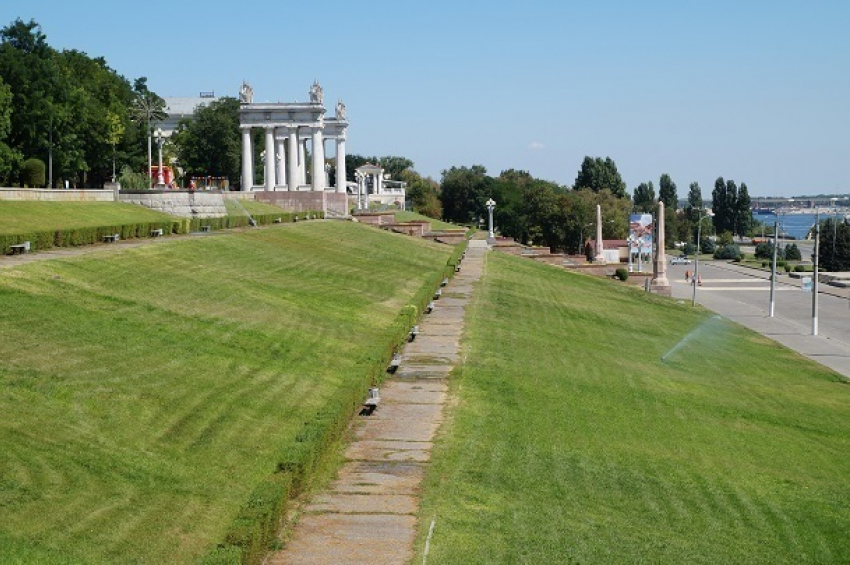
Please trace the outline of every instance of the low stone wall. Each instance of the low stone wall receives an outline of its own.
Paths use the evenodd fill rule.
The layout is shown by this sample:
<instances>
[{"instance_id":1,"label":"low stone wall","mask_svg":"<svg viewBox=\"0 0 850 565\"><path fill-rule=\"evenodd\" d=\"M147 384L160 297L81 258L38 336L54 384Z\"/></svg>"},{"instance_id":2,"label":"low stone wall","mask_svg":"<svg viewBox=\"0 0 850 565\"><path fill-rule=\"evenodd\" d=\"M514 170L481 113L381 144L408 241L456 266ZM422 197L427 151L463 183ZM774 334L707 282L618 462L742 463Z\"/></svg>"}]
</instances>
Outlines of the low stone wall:
<instances>
[{"instance_id":1,"label":"low stone wall","mask_svg":"<svg viewBox=\"0 0 850 565\"><path fill-rule=\"evenodd\" d=\"M388 224L381 226L395 232L417 237L423 237L426 233L430 231L430 222L407 222L392 224Z\"/></svg>"},{"instance_id":2,"label":"low stone wall","mask_svg":"<svg viewBox=\"0 0 850 565\"><path fill-rule=\"evenodd\" d=\"M205 191L148 191L130 192L122 191L119 197L121 202L136 204L175 216L189 218L208 218L225 217L227 213L221 192Z\"/></svg>"},{"instance_id":3,"label":"low stone wall","mask_svg":"<svg viewBox=\"0 0 850 565\"><path fill-rule=\"evenodd\" d=\"M222 193L225 198L240 200L256 200L255 195L256 193L248 191L223 191Z\"/></svg>"},{"instance_id":4,"label":"low stone wall","mask_svg":"<svg viewBox=\"0 0 850 565\"><path fill-rule=\"evenodd\" d=\"M19 201L54 201L58 202L81 201L115 202L115 194L113 190L90 189L48 189L26 188L14 188L0 187L0 200Z\"/></svg>"},{"instance_id":5,"label":"low stone wall","mask_svg":"<svg viewBox=\"0 0 850 565\"><path fill-rule=\"evenodd\" d=\"M269 203L280 207L288 212L324 211L327 215L348 216L348 211L347 197L344 193L309 191L301 192L291 191L259 191L253 193L255 200Z\"/></svg>"},{"instance_id":6,"label":"low stone wall","mask_svg":"<svg viewBox=\"0 0 850 565\"><path fill-rule=\"evenodd\" d=\"M358 212L353 215L358 222L376 226L386 226L391 224L395 224L396 221L394 212Z\"/></svg>"}]
</instances>

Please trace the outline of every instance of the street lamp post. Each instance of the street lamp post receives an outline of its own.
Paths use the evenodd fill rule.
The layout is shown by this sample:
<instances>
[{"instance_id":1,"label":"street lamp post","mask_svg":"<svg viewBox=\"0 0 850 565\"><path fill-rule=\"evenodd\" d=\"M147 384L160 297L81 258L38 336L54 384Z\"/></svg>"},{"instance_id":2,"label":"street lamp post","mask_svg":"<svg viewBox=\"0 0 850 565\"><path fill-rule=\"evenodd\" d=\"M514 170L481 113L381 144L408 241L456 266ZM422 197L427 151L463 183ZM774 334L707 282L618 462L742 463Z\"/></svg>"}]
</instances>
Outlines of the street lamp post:
<instances>
[{"instance_id":1,"label":"street lamp post","mask_svg":"<svg viewBox=\"0 0 850 565\"><path fill-rule=\"evenodd\" d=\"M697 289L699 278L699 256L701 249L701 225L703 220L714 215L712 214L707 214L702 211L698 220L697 243L697 248L695 258L695 266L692 284L693 287L692 292L692 306L695 306Z\"/></svg>"},{"instance_id":2,"label":"street lamp post","mask_svg":"<svg viewBox=\"0 0 850 565\"><path fill-rule=\"evenodd\" d=\"M776 273L776 269L778 245L779 222L777 216L777 221L775 222L774 239L771 270L770 291L769 313L769 317L773 318L775 310L775 295Z\"/></svg>"},{"instance_id":3,"label":"street lamp post","mask_svg":"<svg viewBox=\"0 0 850 565\"><path fill-rule=\"evenodd\" d=\"M162 148L165 140L161 128L157 128L154 134L158 148L158 164L157 183L157 187L161 188L165 185L164 180L163 171Z\"/></svg>"},{"instance_id":4,"label":"street lamp post","mask_svg":"<svg viewBox=\"0 0 850 565\"><path fill-rule=\"evenodd\" d=\"M492 242L495 240L493 224L493 211L496 205L496 203L491 197L486 203L489 219L489 224L488 241Z\"/></svg>"},{"instance_id":5,"label":"street lamp post","mask_svg":"<svg viewBox=\"0 0 850 565\"><path fill-rule=\"evenodd\" d=\"M819 207L818 206L816 215L813 262L812 294L812 336L818 336L818 284L819 280L818 273L819 246L820 236Z\"/></svg>"}]
</instances>

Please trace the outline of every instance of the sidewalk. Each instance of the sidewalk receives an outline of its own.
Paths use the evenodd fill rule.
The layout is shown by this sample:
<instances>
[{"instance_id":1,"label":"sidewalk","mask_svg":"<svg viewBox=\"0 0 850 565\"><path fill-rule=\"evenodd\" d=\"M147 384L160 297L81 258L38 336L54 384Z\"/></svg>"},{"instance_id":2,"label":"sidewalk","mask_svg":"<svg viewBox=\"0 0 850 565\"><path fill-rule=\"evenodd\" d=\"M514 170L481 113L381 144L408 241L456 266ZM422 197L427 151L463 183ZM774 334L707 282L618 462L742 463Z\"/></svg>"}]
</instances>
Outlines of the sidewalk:
<instances>
[{"instance_id":1,"label":"sidewalk","mask_svg":"<svg viewBox=\"0 0 850 565\"><path fill-rule=\"evenodd\" d=\"M346 461L336 480L306 506L285 548L264 560L268 564L408 564L413 557L420 486L429 460L434 437L443 419L443 408L447 402L449 373L459 363L460 339L463 331L465 309L472 296L474 285L483 274L487 242L472 240L460 271L443 291L432 313L425 315L419 325L420 335L405 347L398 371L381 386L381 402L372 415L359 417L354 427L355 439L345 452Z\"/></svg>"}]
</instances>

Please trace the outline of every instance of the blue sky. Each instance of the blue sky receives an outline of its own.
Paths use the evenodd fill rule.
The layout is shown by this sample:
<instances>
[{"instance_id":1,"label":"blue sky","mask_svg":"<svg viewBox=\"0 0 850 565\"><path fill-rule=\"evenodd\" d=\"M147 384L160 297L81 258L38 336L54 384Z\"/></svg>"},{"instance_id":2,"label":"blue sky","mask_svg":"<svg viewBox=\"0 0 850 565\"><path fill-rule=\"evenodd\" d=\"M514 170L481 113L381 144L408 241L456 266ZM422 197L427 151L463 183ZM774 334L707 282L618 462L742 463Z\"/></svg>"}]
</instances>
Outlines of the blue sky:
<instances>
[{"instance_id":1,"label":"blue sky","mask_svg":"<svg viewBox=\"0 0 850 565\"><path fill-rule=\"evenodd\" d=\"M668 172L684 198L690 182L698 181L708 199L716 176L747 183L752 196L850 192L850 3L846 0L579 1L346 1L302 2L259 0L225 4L187 0L137 2L42 0L6 0L0 7L0 26L19 18L37 20L52 47L74 49L105 58L114 69L129 79L147 75L150 87L163 96L189 96L205 90L235 96L243 78L253 85L256 101L303 101L314 78L321 82L330 114L338 97L346 103L349 121L348 153L408 156L419 172L438 178L444 168L482 163L493 176L508 168L527 170L535 176L571 186L584 155L613 157L629 189Z\"/></svg>"}]
</instances>

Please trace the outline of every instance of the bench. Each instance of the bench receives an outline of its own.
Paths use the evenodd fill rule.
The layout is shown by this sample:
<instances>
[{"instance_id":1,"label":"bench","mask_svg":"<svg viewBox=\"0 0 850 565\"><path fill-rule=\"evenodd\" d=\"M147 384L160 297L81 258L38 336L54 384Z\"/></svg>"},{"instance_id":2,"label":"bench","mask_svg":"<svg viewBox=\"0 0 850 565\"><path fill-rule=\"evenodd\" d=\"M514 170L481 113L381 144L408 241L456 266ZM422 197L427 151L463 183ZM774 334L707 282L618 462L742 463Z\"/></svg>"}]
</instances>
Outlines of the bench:
<instances>
[{"instance_id":1,"label":"bench","mask_svg":"<svg viewBox=\"0 0 850 565\"><path fill-rule=\"evenodd\" d=\"M441 283L441 286L444 287L449 283L448 278L444 278Z\"/></svg>"},{"instance_id":2,"label":"bench","mask_svg":"<svg viewBox=\"0 0 850 565\"><path fill-rule=\"evenodd\" d=\"M21 253L22 254L30 252L31 246L30 241L25 241L19 244L15 244L10 246L11 254Z\"/></svg>"},{"instance_id":3,"label":"bench","mask_svg":"<svg viewBox=\"0 0 850 565\"><path fill-rule=\"evenodd\" d=\"M282 223L282 218L279 217L274 219L274 223Z\"/></svg>"},{"instance_id":4,"label":"bench","mask_svg":"<svg viewBox=\"0 0 850 565\"><path fill-rule=\"evenodd\" d=\"M150 231L150 236L153 237L158 237L163 236L163 230L164 229L160 228L158 229L154 229Z\"/></svg>"},{"instance_id":5,"label":"bench","mask_svg":"<svg viewBox=\"0 0 850 565\"><path fill-rule=\"evenodd\" d=\"M409 333L409 341L411 342L415 340L415 339L419 334L419 327L418 325L414 325L411 329Z\"/></svg>"},{"instance_id":6,"label":"bench","mask_svg":"<svg viewBox=\"0 0 850 565\"><path fill-rule=\"evenodd\" d=\"M117 242L120 238L120 234L116 233L114 234L104 235L102 240L106 243L113 243Z\"/></svg>"},{"instance_id":7,"label":"bench","mask_svg":"<svg viewBox=\"0 0 850 565\"><path fill-rule=\"evenodd\" d=\"M401 357L399 353L394 353L391 361L386 371L390 373L395 373L401 363Z\"/></svg>"},{"instance_id":8,"label":"bench","mask_svg":"<svg viewBox=\"0 0 850 565\"><path fill-rule=\"evenodd\" d=\"M426 313L430 314L434 309L435 306L433 301L432 301L428 303L425 309L425 313Z\"/></svg>"},{"instance_id":9,"label":"bench","mask_svg":"<svg viewBox=\"0 0 850 565\"><path fill-rule=\"evenodd\" d=\"M442 293L442 289L437 289L434 295L434 300L438 300L441 297Z\"/></svg>"},{"instance_id":10,"label":"bench","mask_svg":"<svg viewBox=\"0 0 850 565\"><path fill-rule=\"evenodd\" d=\"M210 232L211 226L209 225L204 225L202 226L201 227L201 231L204 232Z\"/></svg>"},{"instance_id":11,"label":"bench","mask_svg":"<svg viewBox=\"0 0 850 565\"><path fill-rule=\"evenodd\" d=\"M461 266L460 268L460 264L457 264L455 270L456 273L460 272Z\"/></svg>"},{"instance_id":12,"label":"bench","mask_svg":"<svg viewBox=\"0 0 850 565\"><path fill-rule=\"evenodd\" d=\"M380 396L378 387L371 387L369 391L368 397L364 400L360 414L363 415L371 415L377 407L380 401Z\"/></svg>"},{"instance_id":13,"label":"bench","mask_svg":"<svg viewBox=\"0 0 850 565\"><path fill-rule=\"evenodd\" d=\"M607 269L604 271L604 275L607 277L612 278L616 277L616 271L613 269Z\"/></svg>"}]
</instances>

